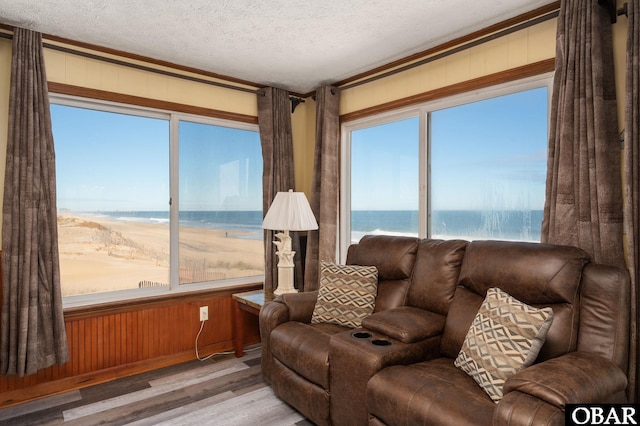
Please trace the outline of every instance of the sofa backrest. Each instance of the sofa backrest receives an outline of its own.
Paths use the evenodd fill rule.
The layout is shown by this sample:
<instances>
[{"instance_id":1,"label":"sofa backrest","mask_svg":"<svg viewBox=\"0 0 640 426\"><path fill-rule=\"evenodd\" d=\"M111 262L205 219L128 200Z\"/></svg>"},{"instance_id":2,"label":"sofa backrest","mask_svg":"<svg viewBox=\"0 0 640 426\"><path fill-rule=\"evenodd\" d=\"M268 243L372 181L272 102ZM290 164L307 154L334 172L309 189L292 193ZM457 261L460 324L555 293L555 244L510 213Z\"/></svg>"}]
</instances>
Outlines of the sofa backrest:
<instances>
[{"instance_id":1,"label":"sofa backrest","mask_svg":"<svg viewBox=\"0 0 640 426\"><path fill-rule=\"evenodd\" d=\"M441 343L441 351L443 355L453 358L457 356L469 328L489 288L498 287L518 300L536 307L553 307L554 318L538 360L549 359L576 349L578 337L579 315L579 287L584 266L590 261L589 256L583 251L574 247L507 241L474 241L468 244L462 264L458 284L449 310Z\"/></svg>"},{"instance_id":2,"label":"sofa backrest","mask_svg":"<svg viewBox=\"0 0 640 426\"><path fill-rule=\"evenodd\" d=\"M346 264L352 265L375 266L378 270L378 289L374 312L377 312L406 304L411 275L414 267L419 239L411 237L376 235L366 235L359 242L350 246L347 253Z\"/></svg>"},{"instance_id":3,"label":"sofa backrest","mask_svg":"<svg viewBox=\"0 0 640 426\"><path fill-rule=\"evenodd\" d=\"M462 261L468 242L461 240L450 240L422 239L419 244L409 291L407 305L423 309L443 315L446 315L454 295L460 272Z\"/></svg>"}]
</instances>

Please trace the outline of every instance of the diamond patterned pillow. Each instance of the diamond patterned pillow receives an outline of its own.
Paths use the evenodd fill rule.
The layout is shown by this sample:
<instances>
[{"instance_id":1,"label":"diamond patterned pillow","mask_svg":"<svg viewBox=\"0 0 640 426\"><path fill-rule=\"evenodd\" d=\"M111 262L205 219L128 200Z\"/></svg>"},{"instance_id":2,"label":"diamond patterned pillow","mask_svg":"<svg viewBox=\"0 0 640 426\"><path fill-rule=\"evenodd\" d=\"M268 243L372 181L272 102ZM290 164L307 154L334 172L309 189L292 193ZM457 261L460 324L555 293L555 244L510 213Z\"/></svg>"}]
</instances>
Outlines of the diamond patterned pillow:
<instances>
[{"instance_id":1,"label":"diamond patterned pillow","mask_svg":"<svg viewBox=\"0 0 640 426\"><path fill-rule=\"evenodd\" d=\"M497 404L503 396L502 388L507 378L519 371L533 364L543 344L553 319L553 310L549 307L540 309L524 304L498 288L490 288L480 308L473 321L454 364L474 379Z\"/></svg>"},{"instance_id":2,"label":"diamond patterned pillow","mask_svg":"<svg viewBox=\"0 0 640 426\"><path fill-rule=\"evenodd\" d=\"M378 283L376 266L341 265L325 262L320 262L320 276L319 293L310 323L331 323L353 328L360 326L362 320L373 312Z\"/></svg>"}]
</instances>

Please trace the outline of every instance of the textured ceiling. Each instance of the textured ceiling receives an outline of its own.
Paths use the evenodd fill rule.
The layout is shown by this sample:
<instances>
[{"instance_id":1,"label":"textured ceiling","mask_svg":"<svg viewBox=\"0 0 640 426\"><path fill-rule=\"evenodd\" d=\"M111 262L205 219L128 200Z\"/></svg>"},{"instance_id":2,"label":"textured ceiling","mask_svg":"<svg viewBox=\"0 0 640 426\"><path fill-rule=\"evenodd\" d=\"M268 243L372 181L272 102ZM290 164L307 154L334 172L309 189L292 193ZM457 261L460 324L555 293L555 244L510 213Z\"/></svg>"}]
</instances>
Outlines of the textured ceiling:
<instances>
[{"instance_id":1,"label":"textured ceiling","mask_svg":"<svg viewBox=\"0 0 640 426\"><path fill-rule=\"evenodd\" d=\"M163 60L265 85L273 85L299 93L306 93L323 84L332 83L421 51L550 3L550 0L306 0L108 0L0 0L0 23L27 28L49 34Z\"/></svg>"}]
</instances>

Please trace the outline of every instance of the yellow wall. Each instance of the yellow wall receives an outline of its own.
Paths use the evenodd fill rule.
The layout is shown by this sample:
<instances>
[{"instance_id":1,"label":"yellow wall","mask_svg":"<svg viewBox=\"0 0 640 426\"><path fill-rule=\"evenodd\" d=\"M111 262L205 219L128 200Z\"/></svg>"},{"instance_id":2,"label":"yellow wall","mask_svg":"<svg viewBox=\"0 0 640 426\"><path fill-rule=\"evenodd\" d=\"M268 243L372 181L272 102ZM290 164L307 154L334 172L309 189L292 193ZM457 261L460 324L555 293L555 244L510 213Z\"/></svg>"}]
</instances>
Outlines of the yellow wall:
<instances>
[{"instance_id":1,"label":"yellow wall","mask_svg":"<svg viewBox=\"0 0 640 426\"><path fill-rule=\"evenodd\" d=\"M44 53L47 70L47 77L48 81L124 94L177 103L255 116L257 115L256 94L242 92L140 70L99 60L91 59L68 53L45 49ZM171 72L207 79L201 76L178 71L172 69ZM76 50L82 49L72 47ZM104 54L100 56L109 56Z\"/></svg>"},{"instance_id":2,"label":"yellow wall","mask_svg":"<svg viewBox=\"0 0 640 426\"><path fill-rule=\"evenodd\" d=\"M627 17L623 15L617 18L617 23L612 26L614 62L615 71L616 89L618 112L618 121L620 132L624 129L625 78L626 62L626 48L628 21ZM618 0L618 7L621 7L625 0Z\"/></svg>"},{"instance_id":3,"label":"yellow wall","mask_svg":"<svg viewBox=\"0 0 640 426\"><path fill-rule=\"evenodd\" d=\"M377 105L444 87L518 67L555 57L555 44L556 18L534 26L417 67L373 82L342 91L340 109L341 115Z\"/></svg>"},{"instance_id":4,"label":"yellow wall","mask_svg":"<svg viewBox=\"0 0 640 426\"><path fill-rule=\"evenodd\" d=\"M11 61L12 43L9 39L0 38L0 218L2 211L2 198L4 191L4 180L6 157L6 152L8 132L8 120L9 94L11 67ZM0 239L2 235L2 228L0 225Z\"/></svg>"},{"instance_id":5,"label":"yellow wall","mask_svg":"<svg viewBox=\"0 0 640 426\"><path fill-rule=\"evenodd\" d=\"M315 101L310 97L303 103L298 105L292 117L292 130L294 154L294 169L295 174L296 190L305 192L309 201L310 199L314 161L315 137L315 114L316 110Z\"/></svg>"}]
</instances>

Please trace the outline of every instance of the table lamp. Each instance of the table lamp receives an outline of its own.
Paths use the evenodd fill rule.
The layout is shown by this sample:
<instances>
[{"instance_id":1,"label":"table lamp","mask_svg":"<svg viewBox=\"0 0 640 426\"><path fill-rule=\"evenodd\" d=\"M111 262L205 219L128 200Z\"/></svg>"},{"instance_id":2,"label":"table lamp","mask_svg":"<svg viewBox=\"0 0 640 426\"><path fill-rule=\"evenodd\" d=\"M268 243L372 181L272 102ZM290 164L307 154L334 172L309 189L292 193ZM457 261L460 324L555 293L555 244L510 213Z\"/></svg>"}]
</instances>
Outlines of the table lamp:
<instances>
[{"instance_id":1,"label":"table lamp","mask_svg":"<svg viewBox=\"0 0 640 426\"><path fill-rule=\"evenodd\" d=\"M277 248L276 254L278 258L278 285L273 294L294 293L298 291L294 286L294 264L293 260L295 253L292 249L289 231L302 231L318 229L318 225L304 193L300 192L294 192L290 189L287 193L278 191L263 221L263 229L282 231L275 234L279 241L273 241Z\"/></svg>"}]
</instances>

